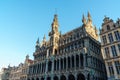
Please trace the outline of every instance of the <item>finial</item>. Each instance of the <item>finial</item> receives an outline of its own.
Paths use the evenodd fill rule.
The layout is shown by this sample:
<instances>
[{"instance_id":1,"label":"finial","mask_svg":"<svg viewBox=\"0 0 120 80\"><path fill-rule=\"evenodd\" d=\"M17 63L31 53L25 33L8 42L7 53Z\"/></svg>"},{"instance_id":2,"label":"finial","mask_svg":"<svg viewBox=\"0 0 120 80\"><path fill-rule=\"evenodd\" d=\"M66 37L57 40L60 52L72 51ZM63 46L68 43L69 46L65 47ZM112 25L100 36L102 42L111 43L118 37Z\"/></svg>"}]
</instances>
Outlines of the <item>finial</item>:
<instances>
[{"instance_id":1,"label":"finial","mask_svg":"<svg viewBox=\"0 0 120 80\"><path fill-rule=\"evenodd\" d=\"M83 24L86 24L86 20L84 15L83 13L83 16L82 20Z\"/></svg>"},{"instance_id":2,"label":"finial","mask_svg":"<svg viewBox=\"0 0 120 80\"><path fill-rule=\"evenodd\" d=\"M26 58L27 59L29 59L29 55L27 53Z\"/></svg>"},{"instance_id":3,"label":"finial","mask_svg":"<svg viewBox=\"0 0 120 80\"><path fill-rule=\"evenodd\" d=\"M9 63L8 68L10 68L10 64Z\"/></svg>"},{"instance_id":4,"label":"finial","mask_svg":"<svg viewBox=\"0 0 120 80\"><path fill-rule=\"evenodd\" d=\"M91 18L90 12L88 10L88 18Z\"/></svg>"},{"instance_id":5,"label":"finial","mask_svg":"<svg viewBox=\"0 0 120 80\"><path fill-rule=\"evenodd\" d=\"M39 37L36 42L36 45L39 45Z\"/></svg>"},{"instance_id":6,"label":"finial","mask_svg":"<svg viewBox=\"0 0 120 80\"><path fill-rule=\"evenodd\" d=\"M44 33L43 41L46 41L46 37Z\"/></svg>"},{"instance_id":7,"label":"finial","mask_svg":"<svg viewBox=\"0 0 120 80\"><path fill-rule=\"evenodd\" d=\"M97 35L98 30L97 32L97 30L96 25L94 25L94 29Z\"/></svg>"},{"instance_id":8,"label":"finial","mask_svg":"<svg viewBox=\"0 0 120 80\"><path fill-rule=\"evenodd\" d=\"M88 22L92 22L91 16L88 10Z\"/></svg>"}]
</instances>

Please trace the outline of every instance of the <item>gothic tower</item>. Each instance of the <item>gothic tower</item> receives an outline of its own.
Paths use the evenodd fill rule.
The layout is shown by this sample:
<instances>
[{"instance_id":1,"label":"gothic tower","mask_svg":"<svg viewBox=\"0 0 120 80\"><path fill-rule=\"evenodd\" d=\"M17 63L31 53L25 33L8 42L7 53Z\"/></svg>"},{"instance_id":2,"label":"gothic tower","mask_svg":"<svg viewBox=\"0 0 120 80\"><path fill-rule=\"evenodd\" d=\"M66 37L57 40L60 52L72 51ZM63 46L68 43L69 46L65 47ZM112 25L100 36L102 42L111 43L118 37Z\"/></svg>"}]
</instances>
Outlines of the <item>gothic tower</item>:
<instances>
[{"instance_id":1,"label":"gothic tower","mask_svg":"<svg viewBox=\"0 0 120 80\"><path fill-rule=\"evenodd\" d=\"M58 21L57 14L55 14L54 17L53 21L51 25L52 28L49 34L50 38L51 51L50 49L49 51L49 55L52 54L52 55L57 54L58 49L59 35L58 27L59 27Z\"/></svg>"}]
</instances>

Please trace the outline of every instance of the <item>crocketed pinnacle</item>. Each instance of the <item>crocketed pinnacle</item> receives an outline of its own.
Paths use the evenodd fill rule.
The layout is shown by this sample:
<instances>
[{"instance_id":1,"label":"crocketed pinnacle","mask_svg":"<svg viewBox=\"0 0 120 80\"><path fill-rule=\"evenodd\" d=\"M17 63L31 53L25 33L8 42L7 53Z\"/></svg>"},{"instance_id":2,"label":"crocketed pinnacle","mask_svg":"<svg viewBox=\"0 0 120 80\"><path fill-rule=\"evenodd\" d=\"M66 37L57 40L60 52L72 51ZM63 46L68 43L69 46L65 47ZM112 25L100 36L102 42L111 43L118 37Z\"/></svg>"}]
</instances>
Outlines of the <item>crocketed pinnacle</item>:
<instances>
[{"instance_id":1,"label":"crocketed pinnacle","mask_svg":"<svg viewBox=\"0 0 120 80\"><path fill-rule=\"evenodd\" d=\"M86 24L86 19L83 13L83 17L82 20L83 24Z\"/></svg>"}]
</instances>

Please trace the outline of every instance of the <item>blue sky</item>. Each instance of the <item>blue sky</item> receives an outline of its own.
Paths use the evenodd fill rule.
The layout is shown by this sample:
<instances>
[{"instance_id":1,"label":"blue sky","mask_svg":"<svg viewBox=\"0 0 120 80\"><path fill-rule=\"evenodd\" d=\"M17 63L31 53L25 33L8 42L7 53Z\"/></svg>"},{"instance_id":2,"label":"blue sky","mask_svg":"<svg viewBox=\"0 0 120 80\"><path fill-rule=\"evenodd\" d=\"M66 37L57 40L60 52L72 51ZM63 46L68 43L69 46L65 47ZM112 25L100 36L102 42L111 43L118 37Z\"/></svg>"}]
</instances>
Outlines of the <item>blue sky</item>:
<instances>
[{"instance_id":1,"label":"blue sky","mask_svg":"<svg viewBox=\"0 0 120 80\"><path fill-rule=\"evenodd\" d=\"M55 10L56 8L58 16L59 22L59 30L63 33L64 33L82 25L81 19L83 14L86 16L88 11L91 13L93 24L97 26L97 28L101 27L102 22L105 15L111 18L116 21L119 16L120 19L120 9L119 11L120 5L120 0L93 0L95 1L91 0L0 0L0 68L5 67L6 67L10 64L12 66L17 65L21 62L24 62L25 57L28 53L29 54L31 59L33 59L33 53L35 49L35 46L37 38L39 37L40 41L41 41L45 33L47 37L49 32L51 28L51 24L53 20L53 17L56 12Z\"/></svg>"}]
</instances>

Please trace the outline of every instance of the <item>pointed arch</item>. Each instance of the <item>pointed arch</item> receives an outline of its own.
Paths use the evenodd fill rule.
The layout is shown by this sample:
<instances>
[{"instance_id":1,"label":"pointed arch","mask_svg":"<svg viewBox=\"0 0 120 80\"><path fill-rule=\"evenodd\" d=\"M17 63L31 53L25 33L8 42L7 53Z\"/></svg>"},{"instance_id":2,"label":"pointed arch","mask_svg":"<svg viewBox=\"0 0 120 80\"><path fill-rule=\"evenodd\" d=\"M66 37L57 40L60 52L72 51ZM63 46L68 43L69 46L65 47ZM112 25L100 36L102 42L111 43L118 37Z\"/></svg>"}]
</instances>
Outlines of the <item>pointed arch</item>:
<instances>
[{"instance_id":1,"label":"pointed arch","mask_svg":"<svg viewBox=\"0 0 120 80\"><path fill-rule=\"evenodd\" d=\"M85 80L85 76L81 73L80 72L77 76L77 80Z\"/></svg>"},{"instance_id":2,"label":"pointed arch","mask_svg":"<svg viewBox=\"0 0 120 80\"><path fill-rule=\"evenodd\" d=\"M84 58L82 52L80 55L80 62L82 68L84 63Z\"/></svg>"},{"instance_id":3,"label":"pointed arch","mask_svg":"<svg viewBox=\"0 0 120 80\"><path fill-rule=\"evenodd\" d=\"M70 74L68 77L68 80L75 80L75 79L74 75Z\"/></svg>"},{"instance_id":4,"label":"pointed arch","mask_svg":"<svg viewBox=\"0 0 120 80\"><path fill-rule=\"evenodd\" d=\"M60 80L66 80L66 77L63 75L61 75Z\"/></svg>"},{"instance_id":5,"label":"pointed arch","mask_svg":"<svg viewBox=\"0 0 120 80\"><path fill-rule=\"evenodd\" d=\"M58 80L58 77L56 76L54 76L54 80Z\"/></svg>"}]
</instances>

